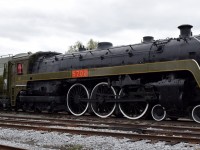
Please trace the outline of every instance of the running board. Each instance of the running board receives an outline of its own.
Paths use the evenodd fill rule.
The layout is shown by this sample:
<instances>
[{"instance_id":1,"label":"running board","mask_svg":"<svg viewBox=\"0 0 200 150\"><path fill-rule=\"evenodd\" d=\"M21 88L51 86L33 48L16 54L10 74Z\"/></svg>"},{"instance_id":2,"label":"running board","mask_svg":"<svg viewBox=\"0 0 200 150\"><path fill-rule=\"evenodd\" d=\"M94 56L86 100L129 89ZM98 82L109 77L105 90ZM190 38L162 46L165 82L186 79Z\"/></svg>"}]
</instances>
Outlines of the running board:
<instances>
[{"instance_id":1,"label":"running board","mask_svg":"<svg viewBox=\"0 0 200 150\"><path fill-rule=\"evenodd\" d=\"M50 102L60 103L64 102L66 97L64 96L19 96L20 100L20 102L27 103L25 102L30 103L30 102L34 103L52 103Z\"/></svg>"}]
</instances>

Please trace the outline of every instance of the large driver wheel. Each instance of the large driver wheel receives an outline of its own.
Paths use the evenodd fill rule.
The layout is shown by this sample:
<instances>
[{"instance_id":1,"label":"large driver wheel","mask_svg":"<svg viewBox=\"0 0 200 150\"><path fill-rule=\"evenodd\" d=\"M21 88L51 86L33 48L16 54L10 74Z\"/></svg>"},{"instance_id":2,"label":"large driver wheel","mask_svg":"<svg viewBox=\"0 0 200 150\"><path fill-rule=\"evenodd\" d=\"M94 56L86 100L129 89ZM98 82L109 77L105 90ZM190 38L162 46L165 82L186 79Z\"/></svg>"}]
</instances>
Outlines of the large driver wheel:
<instances>
[{"instance_id":1,"label":"large driver wheel","mask_svg":"<svg viewBox=\"0 0 200 150\"><path fill-rule=\"evenodd\" d=\"M195 122L200 123L200 105L197 105L193 108L192 113L192 118Z\"/></svg>"},{"instance_id":2,"label":"large driver wheel","mask_svg":"<svg viewBox=\"0 0 200 150\"><path fill-rule=\"evenodd\" d=\"M126 118L136 120L134 119L138 119L144 116L146 113L149 107L149 103L145 101L134 101L134 97L132 102L120 102L119 104L119 108L121 112ZM128 92L125 92L124 89L121 89L119 93L119 98L130 99Z\"/></svg>"},{"instance_id":3,"label":"large driver wheel","mask_svg":"<svg viewBox=\"0 0 200 150\"><path fill-rule=\"evenodd\" d=\"M67 94L67 105L68 109L70 112L71 113L76 116L80 116L84 114L87 111L89 104L90 103L83 100L89 99L89 93L87 89L84 85L78 83L73 85L72 85L69 90Z\"/></svg>"},{"instance_id":4,"label":"large driver wheel","mask_svg":"<svg viewBox=\"0 0 200 150\"><path fill-rule=\"evenodd\" d=\"M93 88L90 99L94 101L94 102L91 103L91 107L94 113L98 116L102 118L105 118L110 116L114 111L116 107L116 103L115 102L111 102L115 99L116 99L116 92L114 88L112 86L108 86L108 83L104 82L102 82L98 84Z\"/></svg>"}]
</instances>

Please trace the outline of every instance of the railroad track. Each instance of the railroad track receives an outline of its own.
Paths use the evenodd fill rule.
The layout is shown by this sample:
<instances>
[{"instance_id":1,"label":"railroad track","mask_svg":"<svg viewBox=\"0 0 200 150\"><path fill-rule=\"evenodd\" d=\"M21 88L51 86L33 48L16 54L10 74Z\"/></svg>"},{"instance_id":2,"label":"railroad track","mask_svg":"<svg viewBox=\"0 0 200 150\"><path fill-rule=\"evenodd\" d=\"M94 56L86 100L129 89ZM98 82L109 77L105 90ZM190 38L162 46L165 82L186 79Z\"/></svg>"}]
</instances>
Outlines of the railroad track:
<instances>
[{"instance_id":1,"label":"railroad track","mask_svg":"<svg viewBox=\"0 0 200 150\"><path fill-rule=\"evenodd\" d=\"M61 124L59 125L63 125L63 123L73 123L77 125L78 123L82 125L80 126L85 126L82 124L96 124L94 125L103 124L113 126L119 125L132 128L146 128L144 127L150 128L168 130L189 130L195 132L200 132L200 125L193 122L191 125L191 122L182 122L182 124L175 122L167 121L163 122L147 121L142 120L138 121L128 121L122 122L125 120L118 121L118 119L111 119L89 118L88 120L87 116L84 120L83 117L73 118L67 116L65 119L61 118L55 118L45 116L45 118L37 117L39 116L31 117L21 116L3 115L0 114L0 120L1 118L1 117L6 118L7 118L7 121L12 118L15 119L25 119L24 122L25 124L26 120L26 119L37 120L48 121L48 122L48 124L52 124L51 122L56 122L58 126L60 122ZM47 124L47 123L43 122L40 123L43 124ZM54 123L53 123L54 126L56 124Z\"/></svg>"},{"instance_id":2,"label":"railroad track","mask_svg":"<svg viewBox=\"0 0 200 150\"><path fill-rule=\"evenodd\" d=\"M108 117L110 118L105 118L104 117L103 122L107 121L110 122L110 121L114 122L130 124L149 124L162 125L179 126L189 126L199 127L200 129L200 124L194 122L189 119L180 119L177 121L166 120L166 121L157 122L153 120L141 120L143 119L136 120L132 120L124 118ZM1 112L3 112L3 115L7 114L9 116L16 115L16 116L20 115L27 116L25 115L34 116L42 116L45 118L50 118L48 119L54 118L52 119L58 118L62 120L69 119L77 120L98 121L102 118L99 118L95 116L90 115L86 115L79 117L74 116L67 113L54 113L52 114L44 112L40 113L32 112L10 112L2 111L0 109L0 116L2 115ZM38 118L36 117L35 117L36 119ZM10 115L11 114L13 115Z\"/></svg>"},{"instance_id":3,"label":"railroad track","mask_svg":"<svg viewBox=\"0 0 200 150\"><path fill-rule=\"evenodd\" d=\"M102 118L98 118L97 116L88 115L84 115L80 117L75 117L77 116L70 115L67 113L53 113L53 114L45 112L40 113L32 112L21 112L1 111L0 109L0 116L6 116L6 114L9 116L25 116L29 115L30 116L35 116L35 118L36 120L38 116L45 118L49 118L50 121L52 117L54 120L55 118L63 120L68 119L84 121L84 120L91 121L98 121ZM155 120L141 120L143 119L136 120L132 120L124 118L108 117L110 118L104 118L102 122L108 121L109 122L115 122L121 124L121 123L130 124L140 124L138 125L145 124L157 125L176 126L199 127L200 129L200 124L194 122L189 119L180 119L177 121L166 120L159 122L153 121ZM1 114L2 113L4 114Z\"/></svg>"},{"instance_id":4,"label":"railroad track","mask_svg":"<svg viewBox=\"0 0 200 150\"><path fill-rule=\"evenodd\" d=\"M11 146L3 145L0 144L0 150L27 150L25 149Z\"/></svg>"},{"instance_id":5,"label":"railroad track","mask_svg":"<svg viewBox=\"0 0 200 150\"><path fill-rule=\"evenodd\" d=\"M61 132L75 134L89 135L108 136L116 137L121 138L127 138L135 140L140 140L144 139L158 141L177 142L200 143L200 127L179 126L175 126L150 124L142 124L136 123L138 124L130 123L120 123L107 120L107 122L103 122L106 120L94 121L83 120L75 119L77 120L69 119L65 119L45 118L45 119L38 117L15 116L5 115L0 115L0 127L16 128L20 129L31 130L38 130L51 132L52 131L57 132Z\"/></svg>"}]
</instances>

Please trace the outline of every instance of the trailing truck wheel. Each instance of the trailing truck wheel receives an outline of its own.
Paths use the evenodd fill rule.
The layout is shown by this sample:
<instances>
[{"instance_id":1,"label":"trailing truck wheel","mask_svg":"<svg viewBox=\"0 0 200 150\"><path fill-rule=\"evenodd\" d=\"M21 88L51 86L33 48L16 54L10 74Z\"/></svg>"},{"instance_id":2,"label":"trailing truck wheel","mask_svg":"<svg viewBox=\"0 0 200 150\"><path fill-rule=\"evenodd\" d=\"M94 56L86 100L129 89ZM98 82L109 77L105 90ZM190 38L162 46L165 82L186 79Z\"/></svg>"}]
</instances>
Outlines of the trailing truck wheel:
<instances>
[{"instance_id":1,"label":"trailing truck wheel","mask_svg":"<svg viewBox=\"0 0 200 150\"><path fill-rule=\"evenodd\" d=\"M159 121L161 121L165 119L166 117L166 112L164 108L164 106L163 108L160 104L156 104L158 105L155 105L152 109L151 113L154 120Z\"/></svg>"},{"instance_id":2,"label":"trailing truck wheel","mask_svg":"<svg viewBox=\"0 0 200 150\"><path fill-rule=\"evenodd\" d=\"M67 105L68 109L70 112L71 113L76 116L80 116L84 114L87 110L89 105L89 102L83 101L83 99L89 99L89 93L87 89L84 85L78 83L73 85L72 85L69 90L67 94Z\"/></svg>"},{"instance_id":3,"label":"trailing truck wheel","mask_svg":"<svg viewBox=\"0 0 200 150\"><path fill-rule=\"evenodd\" d=\"M105 118L110 116L114 111L116 107L116 103L115 102L111 102L116 98L116 93L115 89L111 86L108 86L108 83L104 82L102 82L98 84L93 88L90 99L94 101L94 102L91 103L91 107L94 113L98 116L102 118Z\"/></svg>"},{"instance_id":4,"label":"trailing truck wheel","mask_svg":"<svg viewBox=\"0 0 200 150\"><path fill-rule=\"evenodd\" d=\"M195 122L200 123L200 105L196 105L192 110L192 118Z\"/></svg>"},{"instance_id":5,"label":"trailing truck wheel","mask_svg":"<svg viewBox=\"0 0 200 150\"><path fill-rule=\"evenodd\" d=\"M138 102L134 101L136 102L132 101L134 102L122 102L119 104L119 108L121 112L126 118L136 120L134 119L138 119L144 116L146 113L149 107L149 104L145 101L140 101L142 102L136 101ZM128 94L123 91L123 89L121 89L119 93L119 97L121 98L122 97L128 97Z\"/></svg>"}]
</instances>

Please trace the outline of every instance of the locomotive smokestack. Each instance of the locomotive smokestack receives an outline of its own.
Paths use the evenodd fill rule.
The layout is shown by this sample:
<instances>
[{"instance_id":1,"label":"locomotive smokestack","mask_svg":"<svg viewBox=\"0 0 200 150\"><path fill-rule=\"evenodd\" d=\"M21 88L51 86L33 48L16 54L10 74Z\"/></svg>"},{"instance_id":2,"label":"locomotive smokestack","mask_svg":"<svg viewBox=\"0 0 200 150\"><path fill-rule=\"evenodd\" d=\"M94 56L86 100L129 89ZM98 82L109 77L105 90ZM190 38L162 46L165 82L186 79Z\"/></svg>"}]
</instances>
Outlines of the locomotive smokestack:
<instances>
[{"instance_id":1,"label":"locomotive smokestack","mask_svg":"<svg viewBox=\"0 0 200 150\"><path fill-rule=\"evenodd\" d=\"M144 36L143 39L143 43L149 43L154 41L154 37L150 36Z\"/></svg>"},{"instance_id":2,"label":"locomotive smokestack","mask_svg":"<svg viewBox=\"0 0 200 150\"><path fill-rule=\"evenodd\" d=\"M177 27L180 29L180 36L178 37L183 38L187 38L191 36L192 36L191 28L194 26L186 24L185 25L181 25Z\"/></svg>"}]
</instances>

